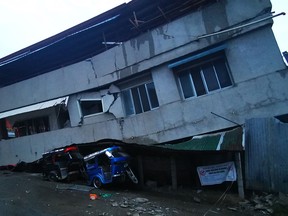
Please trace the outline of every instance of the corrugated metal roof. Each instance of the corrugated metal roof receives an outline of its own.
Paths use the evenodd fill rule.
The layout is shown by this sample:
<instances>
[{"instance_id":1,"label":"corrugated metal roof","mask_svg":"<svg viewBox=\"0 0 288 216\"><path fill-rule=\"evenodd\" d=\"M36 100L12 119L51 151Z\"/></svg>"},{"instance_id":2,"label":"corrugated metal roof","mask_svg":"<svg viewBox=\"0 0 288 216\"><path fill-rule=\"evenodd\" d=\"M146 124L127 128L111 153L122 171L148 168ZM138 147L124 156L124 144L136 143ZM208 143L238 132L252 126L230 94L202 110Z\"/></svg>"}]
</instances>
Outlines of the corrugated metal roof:
<instances>
[{"instance_id":1,"label":"corrugated metal roof","mask_svg":"<svg viewBox=\"0 0 288 216\"><path fill-rule=\"evenodd\" d=\"M236 151L240 151L244 150L243 137L243 129L240 127L231 130L223 132L205 135L199 136L195 136L190 140L185 142L174 144L168 144L158 145L156 146L175 150L202 151L213 151L217 150L218 151L223 150Z\"/></svg>"},{"instance_id":2,"label":"corrugated metal roof","mask_svg":"<svg viewBox=\"0 0 288 216\"><path fill-rule=\"evenodd\" d=\"M118 45L118 43L105 43L108 42L125 42L157 27L163 25L205 5L214 3L217 0L161 0L157 1L143 0L134 0L118 6L104 13L53 36L0 59L0 88L33 77L76 63L92 57L109 49ZM138 22L140 20L143 22Z\"/></svg>"}]
</instances>

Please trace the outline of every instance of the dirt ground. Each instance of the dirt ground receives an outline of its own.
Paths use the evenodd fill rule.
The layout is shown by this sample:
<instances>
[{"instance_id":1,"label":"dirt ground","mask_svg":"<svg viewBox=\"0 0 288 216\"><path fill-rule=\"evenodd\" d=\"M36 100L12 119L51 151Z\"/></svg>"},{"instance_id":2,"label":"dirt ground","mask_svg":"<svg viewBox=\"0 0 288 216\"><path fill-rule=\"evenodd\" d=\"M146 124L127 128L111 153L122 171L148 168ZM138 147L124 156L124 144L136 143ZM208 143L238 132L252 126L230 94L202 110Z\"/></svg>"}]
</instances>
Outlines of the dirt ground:
<instances>
[{"instance_id":1,"label":"dirt ground","mask_svg":"<svg viewBox=\"0 0 288 216\"><path fill-rule=\"evenodd\" d=\"M160 188L154 190L142 189L128 185L111 185L101 189L96 189L86 186L85 183L77 181L68 183L58 182L51 182L43 180L41 174L35 173L0 171L0 215L9 216L41 216L52 215L65 216L94 215L121 216L129 215L136 216L157 215L168 216L177 215L181 216L190 215L204 215L208 216L215 215L267 215L266 213L259 211L238 208L240 200L236 194L223 194L223 192L207 191L196 191L180 190L176 192L171 190ZM94 200L90 200L90 194L97 194L98 198Z\"/></svg>"}]
</instances>

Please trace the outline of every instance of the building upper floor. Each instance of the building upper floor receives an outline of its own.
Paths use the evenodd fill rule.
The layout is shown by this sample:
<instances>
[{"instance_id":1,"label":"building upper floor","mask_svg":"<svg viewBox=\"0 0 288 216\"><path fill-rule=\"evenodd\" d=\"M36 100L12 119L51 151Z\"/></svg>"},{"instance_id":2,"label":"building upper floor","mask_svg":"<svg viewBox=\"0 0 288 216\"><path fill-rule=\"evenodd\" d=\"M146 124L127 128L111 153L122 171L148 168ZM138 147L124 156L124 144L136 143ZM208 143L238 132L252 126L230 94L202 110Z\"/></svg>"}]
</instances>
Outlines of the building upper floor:
<instances>
[{"instance_id":1,"label":"building upper floor","mask_svg":"<svg viewBox=\"0 0 288 216\"><path fill-rule=\"evenodd\" d=\"M229 122L219 124L219 120L208 124L204 119L213 112L222 114L242 124L250 111L255 108L279 101L285 101L288 97L280 92L286 88L281 77L285 77L287 71L271 29L271 5L269 1L249 1L227 0L207 3L197 10L192 10L136 36L82 61L29 78L1 88L0 93L1 101L6 101L0 104L0 119L3 115L11 124L20 129L23 136L69 127L80 127L97 123L102 127L104 122L115 121L119 126L118 131L112 132L121 140L137 136L155 135L166 130L171 131L178 127L186 130L174 136L162 136L151 141L161 142L230 127ZM41 111L37 109L24 113L16 112L16 115L7 115L7 112L29 107L33 105L41 106L45 101L52 105ZM50 103L59 98L67 98L64 108L62 103ZM283 106L273 114L283 114ZM53 61L48 56L42 61ZM270 88L267 92L261 91L258 86L263 89ZM141 126L135 122L142 122L145 127ZM6 67L14 62L7 62ZM112 133L110 138L116 138ZM2 120L2 125L7 123ZM268 109L263 113L267 114Z\"/></svg>"},{"instance_id":2,"label":"building upper floor","mask_svg":"<svg viewBox=\"0 0 288 216\"><path fill-rule=\"evenodd\" d=\"M203 5L198 1L189 1L186 6L190 10L174 15L181 7L180 11L184 10L184 1L178 2L176 7L172 1L166 4L167 13L158 5L153 3L146 9L141 8L135 0L127 5L123 5L99 16L93 20L71 29L64 33L48 39L30 54L21 54L3 60L0 66L1 81L8 77L14 80L25 78L24 80L2 87L0 93L0 98L6 101L0 104L0 113L9 110L93 89L102 89L115 82L120 82L141 74L152 68L171 63L207 51L223 44L232 39L265 26L273 24L270 18L271 5L269 0L245 1L204 1ZM137 9L143 13L139 14L154 16L156 20L146 18L147 23L143 24L143 30L139 21L138 34L131 34L126 41L121 39L121 44L116 44L94 55L87 56L83 55L83 59L75 58L78 62L68 65L63 64L60 68L48 70L47 64L57 62L55 58L60 60L69 53L69 49L81 46L83 41L79 42L74 36L79 34L84 38L92 33L90 29L96 28L94 34L105 31L99 28L115 29L115 25L127 27L127 23L122 23L121 13L132 13L134 19L146 19L137 16ZM262 68L267 68L265 64L268 61L262 61L258 58L250 59L244 56L245 61L249 60L253 71L249 76L258 76ZM260 40L258 44L241 44L241 48L237 48L242 55L255 52L260 56L261 46ZM268 70L273 71L283 68L283 64L274 61L269 65ZM273 43L275 39L272 34L267 38L262 37L261 43ZM68 45L60 49L56 48L60 42ZM272 49L266 58L275 54ZM242 76L243 72L236 72L237 76ZM46 71L37 67L47 67ZM252 25L251 22L263 20ZM160 17L155 15L157 9ZM49 54L52 49L55 55ZM171 18L163 16L167 15L171 14ZM254 73L254 66L258 69ZM129 11L131 8L136 11ZM37 61L37 57L42 60Z\"/></svg>"}]
</instances>

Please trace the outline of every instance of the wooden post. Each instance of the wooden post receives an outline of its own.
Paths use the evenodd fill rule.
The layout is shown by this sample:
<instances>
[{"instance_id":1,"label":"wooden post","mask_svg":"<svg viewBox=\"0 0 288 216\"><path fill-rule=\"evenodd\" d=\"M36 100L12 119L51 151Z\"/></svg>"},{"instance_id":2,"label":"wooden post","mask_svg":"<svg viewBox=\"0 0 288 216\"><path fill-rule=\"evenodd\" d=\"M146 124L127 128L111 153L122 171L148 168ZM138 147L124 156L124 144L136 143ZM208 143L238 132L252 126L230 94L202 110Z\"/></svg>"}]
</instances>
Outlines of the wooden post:
<instances>
[{"instance_id":1,"label":"wooden post","mask_svg":"<svg viewBox=\"0 0 288 216\"><path fill-rule=\"evenodd\" d=\"M236 152L235 155L236 168L237 176L237 181L239 197L243 199L245 198L244 189L243 178L242 171L241 156L240 152Z\"/></svg>"},{"instance_id":2,"label":"wooden post","mask_svg":"<svg viewBox=\"0 0 288 216\"><path fill-rule=\"evenodd\" d=\"M138 169L139 183L142 188L144 185L144 180L143 165L143 159L141 155L139 155L137 156L138 162Z\"/></svg>"},{"instance_id":3,"label":"wooden post","mask_svg":"<svg viewBox=\"0 0 288 216\"><path fill-rule=\"evenodd\" d=\"M172 185L172 189L176 190L177 188L177 170L175 158L172 156L170 158L171 171Z\"/></svg>"}]
</instances>

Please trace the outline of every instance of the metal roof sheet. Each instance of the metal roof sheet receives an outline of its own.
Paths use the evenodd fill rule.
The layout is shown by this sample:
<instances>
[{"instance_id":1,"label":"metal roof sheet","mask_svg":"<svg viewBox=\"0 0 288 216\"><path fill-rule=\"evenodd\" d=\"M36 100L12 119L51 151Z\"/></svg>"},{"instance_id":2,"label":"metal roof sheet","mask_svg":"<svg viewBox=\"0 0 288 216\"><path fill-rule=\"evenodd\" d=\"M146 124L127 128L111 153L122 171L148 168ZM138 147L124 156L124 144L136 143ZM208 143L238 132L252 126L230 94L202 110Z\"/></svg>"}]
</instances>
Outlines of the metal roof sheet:
<instances>
[{"instance_id":1,"label":"metal roof sheet","mask_svg":"<svg viewBox=\"0 0 288 216\"><path fill-rule=\"evenodd\" d=\"M167 144L157 145L157 148L158 147L166 148L175 150L198 151L215 151L215 150L219 151L223 150L234 151L240 151L244 150L244 148L243 129L240 127L235 128L235 129L218 133L203 135L199 136L195 136L190 140L188 141L175 144Z\"/></svg>"},{"instance_id":2,"label":"metal roof sheet","mask_svg":"<svg viewBox=\"0 0 288 216\"><path fill-rule=\"evenodd\" d=\"M213 3L217 0L161 0L157 1L143 0L133 0L128 3L125 3L82 23L53 36L0 59L0 88L27 79L64 67L71 64L85 60L116 46L120 43L127 41L140 35L141 34L180 17L204 5ZM106 43L111 41L117 43ZM137 22L140 20L144 22Z\"/></svg>"}]
</instances>

